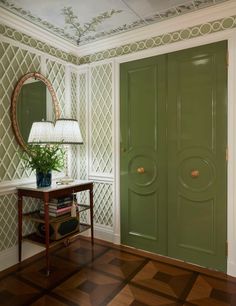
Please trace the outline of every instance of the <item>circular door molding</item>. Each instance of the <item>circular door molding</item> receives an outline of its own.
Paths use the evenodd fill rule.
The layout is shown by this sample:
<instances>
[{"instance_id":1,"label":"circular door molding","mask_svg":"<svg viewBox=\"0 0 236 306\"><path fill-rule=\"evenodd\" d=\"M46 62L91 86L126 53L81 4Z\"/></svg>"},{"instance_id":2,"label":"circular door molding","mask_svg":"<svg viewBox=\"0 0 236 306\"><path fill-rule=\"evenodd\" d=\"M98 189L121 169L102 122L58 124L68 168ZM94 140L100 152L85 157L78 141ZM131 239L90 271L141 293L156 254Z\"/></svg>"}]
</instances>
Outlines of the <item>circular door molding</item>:
<instances>
[{"instance_id":1,"label":"circular door molding","mask_svg":"<svg viewBox=\"0 0 236 306\"><path fill-rule=\"evenodd\" d=\"M215 173L214 166L210 160L208 158L200 156L193 156L185 158L181 161L178 170L178 176L180 185L186 189L189 190L198 192L199 191L204 191L208 189L214 183L215 177Z\"/></svg>"},{"instance_id":2,"label":"circular door molding","mask_svg":"<svg viewBox=\"0 0 236 306\"><path fill-rule=\"evenodd\" d=\"M139 190L140 192L140 188L147 189L145 193L148 192L148 193L154 191L153 188L156 189L156 187L154 183L157 179L158 177L158 169L155 158L156 154L153 153L155 152L150 152L146 153L145 150L140 150L136 149L129 152L128 173L129 181L129 185L132 190L136 192Z\"/></svg>"}]
</instances>

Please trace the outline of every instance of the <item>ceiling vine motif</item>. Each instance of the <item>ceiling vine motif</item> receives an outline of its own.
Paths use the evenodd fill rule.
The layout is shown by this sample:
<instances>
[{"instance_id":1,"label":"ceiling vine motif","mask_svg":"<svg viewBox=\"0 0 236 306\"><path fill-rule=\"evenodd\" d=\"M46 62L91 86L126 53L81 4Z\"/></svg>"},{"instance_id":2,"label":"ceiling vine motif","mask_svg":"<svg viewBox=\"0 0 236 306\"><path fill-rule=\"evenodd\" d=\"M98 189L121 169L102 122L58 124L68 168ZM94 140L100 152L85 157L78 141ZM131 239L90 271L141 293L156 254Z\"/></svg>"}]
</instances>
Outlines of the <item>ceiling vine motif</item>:
<instances>
[{"instance_id":1,"label":"ceiling vine motif","mask_svg":"<svg viewBox=\"0 0 236 306\"><path fill-rule=\"evenodd\" d=\"M112 9L109 11L104 12L94 17L88 22L87 22L82 25L80 23L78 18L73 11L72 7L65 7L62 9L62 13L64 17L65 23L65 28L68 26L74 33L74 38L76 38L76 42L78 46L79 44L82 36L83 36L89 32L94 32L96 31L96 27L105 20L111 18L113 15L118 14L122 12L122 10L118 10Z\"/></svg>"},{"instance_id":2,"label":"ceiling vine motif","mask_svg":"<svg viewBox=\"0 0 236 306\"><path fill-rule=\"evenodd\" d=\"M119 0L111 2L115 6L111 9L105 0L88 0L85 5L84 0L72 0L63 2L59 1L52 2L45 0L41 0L41 3L34 1L29 2L22 0L0 0L0 7L1 7L23 18L60 37L76 45L83 45L100 39L155 23L187 13L199 10L203 8L215 5L222 2L226 2L229 0L188 0L182 1L176 0L172 0L171 7L168 1L152 2L149 0L141 0L143 1L134 0L130 2L127 0ZM60 3L63 3L64 7L60 7ZM149 11L145 10L149 5ZM67 2L71 6L66 6ZM119 19L115 15L120 15ZM132 8L130 3L133 3Z\"/></svg>"}]
</instances>

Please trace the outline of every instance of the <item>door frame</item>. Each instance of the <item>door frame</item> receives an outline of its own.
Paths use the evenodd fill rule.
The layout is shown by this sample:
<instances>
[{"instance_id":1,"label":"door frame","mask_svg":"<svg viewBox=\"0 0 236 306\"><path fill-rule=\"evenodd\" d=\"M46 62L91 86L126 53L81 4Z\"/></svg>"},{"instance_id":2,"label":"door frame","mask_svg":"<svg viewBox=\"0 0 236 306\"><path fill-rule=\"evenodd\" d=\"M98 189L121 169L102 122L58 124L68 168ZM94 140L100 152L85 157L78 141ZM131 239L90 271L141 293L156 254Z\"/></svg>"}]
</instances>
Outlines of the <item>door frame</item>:
<instances>
[{"instance_id":1,"label":"door frame","mask_svg":"<svg viewBox=\"0 0 236 306\"><path fill-rule=\"evenodd\" d=\"M114 74L113 78L114 82L114 137L115 141L114 146L115 183L114 190L115 195L114 212L114 243L120 244L120 64L131 61L173 52L225 40L228 42L228 102L227 107L228 113L227 134L228 148L227 191L227 236L228 246L227 269L227 274L234 276L236 276L236 192L234 186L236 186L236 120L233 119L236 118L236 90L233 89L236 87L236 29L231 29L212 34L166 45L143 51L141 51L131 54L118 57L113 60L114 68Z\"/></svg>"}]
</instances>

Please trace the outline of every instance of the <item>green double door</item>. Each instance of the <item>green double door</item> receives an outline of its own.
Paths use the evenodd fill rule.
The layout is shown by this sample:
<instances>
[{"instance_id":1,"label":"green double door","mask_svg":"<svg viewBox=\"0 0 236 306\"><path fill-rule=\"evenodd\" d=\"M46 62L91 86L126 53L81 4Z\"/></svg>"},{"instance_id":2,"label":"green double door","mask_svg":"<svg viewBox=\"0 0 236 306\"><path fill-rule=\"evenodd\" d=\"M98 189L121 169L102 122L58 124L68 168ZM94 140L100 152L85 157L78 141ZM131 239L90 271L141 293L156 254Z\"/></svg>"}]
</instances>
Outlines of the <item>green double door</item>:
<instances>
[{"instance_id":1,"label":"green double door","mask_svg":"<svg viewBox=\"0 0 236 306\"><path fill-rule=\"evenodd\" d=\"M121 135L121 240L123 244L132 246L215 269L226 271L226 258L227 169L226 153L227 145L227 68L226 63L227 45L226 41L154 57L122 64L120 75L121 116L120 121Z\"/></svg>"}]
</instances>

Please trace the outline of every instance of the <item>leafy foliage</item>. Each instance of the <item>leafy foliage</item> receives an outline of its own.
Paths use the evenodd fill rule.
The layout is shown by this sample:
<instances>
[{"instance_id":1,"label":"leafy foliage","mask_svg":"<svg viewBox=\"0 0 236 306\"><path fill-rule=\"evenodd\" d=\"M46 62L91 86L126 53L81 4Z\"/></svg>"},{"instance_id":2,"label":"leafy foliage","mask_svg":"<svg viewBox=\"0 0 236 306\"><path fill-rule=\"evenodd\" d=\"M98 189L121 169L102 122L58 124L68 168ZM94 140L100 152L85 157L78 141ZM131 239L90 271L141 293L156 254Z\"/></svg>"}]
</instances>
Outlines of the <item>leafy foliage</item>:
<instances>
[{"instance_id":1,"label":"leafy foliage","mask_svg":"<svg viewBox=\"0 0 236 306\"><path fill-rule=\"evenodd\" d=\"M29 167L32 171L35 170L39 172L46 173L52 170L59 171L63 168L64 164L64 159L65 153L64 151L59 144L55 144L57 145L44 145L46 146L38 145L28 145L27 149L28 147L27 153L22 155L21 158L23 160L24 166L27 170Z\"/></svg>"},{"instance_id":2,"label":"leafy foliage","mask_svg":"<svg viewBox=\"0 0 236 306\"><path fill-rule=\"evenodd\" d=\"M119 10L115 10L113 9L109 12L104 12L95 17L93 17L90 21L86 23L82 26L79 21L77 16L74 13L72 7L64 7L62 10L62 15L64 15L65 20L65 24L69 26L70 29L74 30L75 34L78 38L77 40L77 44L79 44L80 40L80 38L86 34L88 32L90 32L95 31L97 26L102 23L105 19L109 19L110 18L115 14L121 13L123 11Z\"/></svg>"}]
</instances>

